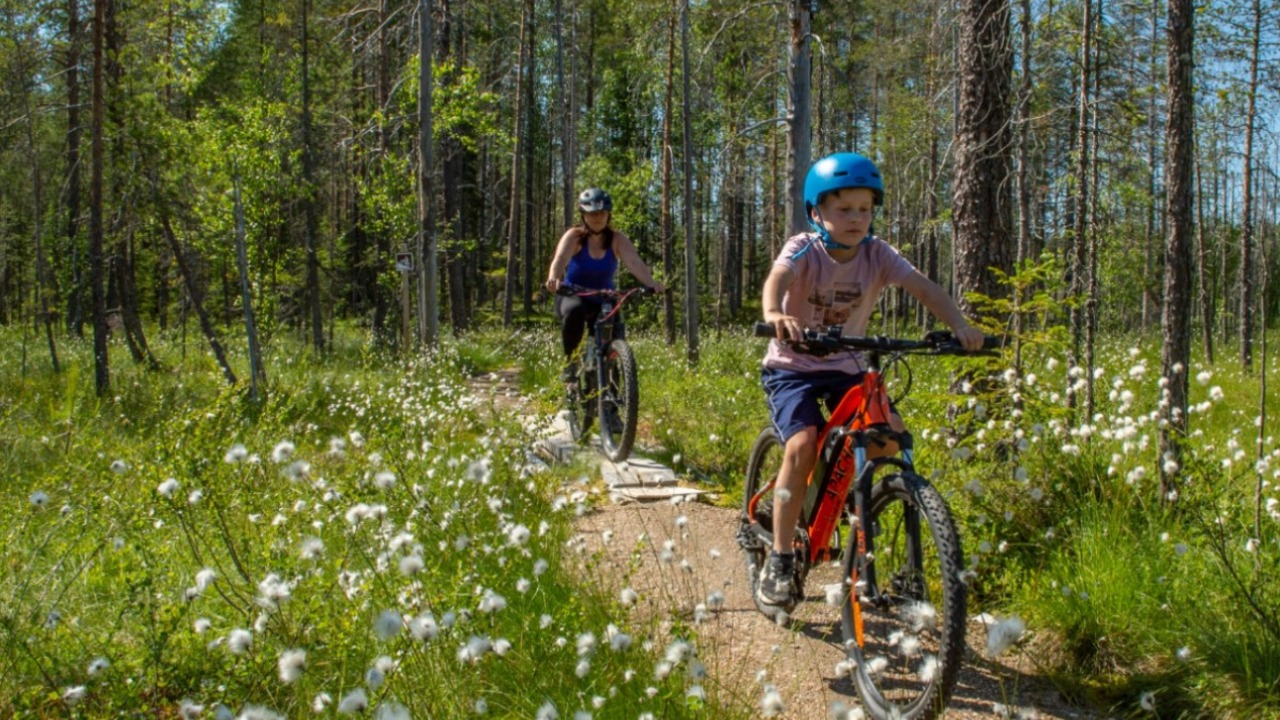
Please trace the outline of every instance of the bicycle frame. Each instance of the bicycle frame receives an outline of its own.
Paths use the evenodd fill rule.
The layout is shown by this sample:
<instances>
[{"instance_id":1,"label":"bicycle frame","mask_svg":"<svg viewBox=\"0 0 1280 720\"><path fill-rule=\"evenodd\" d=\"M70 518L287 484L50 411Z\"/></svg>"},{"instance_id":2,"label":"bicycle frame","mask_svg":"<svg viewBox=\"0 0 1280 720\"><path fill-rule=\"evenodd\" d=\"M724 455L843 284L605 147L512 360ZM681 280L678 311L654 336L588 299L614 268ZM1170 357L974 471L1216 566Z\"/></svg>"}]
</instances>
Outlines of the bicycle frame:
<instances>
[{"instance_id":1,"label":"bicycle frame","mask_svg":"<svg viewBox=\"0 0 1280 720\"><path fill-rule=\"evenodd\" d=\"M595 373L595 389L598 393L605 385L605 364L601 361L606 359L609 345L614 339L613 331L621 321L620 310L627 300L637 293L641 292L644 288L636 288L620 291L605 289L589 289L566 284L561 287L569 294L581 297L594 296L602 296L606 298L597 317L592 325L591 344L584 343L578 350L583 353L583 370L593 369Z\"/></svg>"},{"instance_id":2,"label":"bicycle frame","mask_svg":"<svg viewBox=\"0 0 1280 720\"><path fill-rule=\"evenodd\" d=\"M806 495L800 521L810 540L808 561L811 565L830 557L830 539L838 524L852 485L858 479L854 510L854 517L862 517L864 507L869 501L875 470L886 464L897 465L908 471L912 470L913 441L909 432L898 433L889 428L890 410L880 365L880 353L868 353L868 366L861 383L846 392L819 433L817 440L818 458L806 482ZM870 442L882 443L891 441L898 442L902 458L882 457L868 461L867 449ZM761 489L749 502L749 514L753 518L758 500L772 489L777 478Z\"/></svg>"}]
</instances>

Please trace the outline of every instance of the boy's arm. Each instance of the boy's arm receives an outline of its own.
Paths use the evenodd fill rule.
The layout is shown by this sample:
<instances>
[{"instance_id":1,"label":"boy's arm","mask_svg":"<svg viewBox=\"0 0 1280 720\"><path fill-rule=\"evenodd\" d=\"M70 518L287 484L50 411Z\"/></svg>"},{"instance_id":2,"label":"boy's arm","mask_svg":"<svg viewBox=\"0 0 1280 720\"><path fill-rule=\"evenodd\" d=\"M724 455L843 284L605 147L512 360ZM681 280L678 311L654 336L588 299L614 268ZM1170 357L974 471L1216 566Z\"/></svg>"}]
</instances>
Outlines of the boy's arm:
<instances>
[{"instance_id":1,"label":"boy's arm","mask_svg":"<svg viewBox=\"0 0 1280 720\"><path fill-rule=\"evenodd\" d=\"M915 297L934 315L951 328L956 338L966 350L978 350L982 348L984 340L982 332L971 326L959 307L943 288L916 270L901 282L901 286Z\"/></svg>"},{"instance_id":2,"label":"boy's arm","mask_svg":"<svg viewBox=\"0 0 1280 720\"><path fill-rule=\"evenodd\" d=\"M782 312L783 299L794 278L793 271L781 265L774 265L764 284L762 296L763 319L767 323L774 324L778 340L785 340L789 338L794 341L802 340L802 327L798 319Z\"/></svg>"}]
</instances>

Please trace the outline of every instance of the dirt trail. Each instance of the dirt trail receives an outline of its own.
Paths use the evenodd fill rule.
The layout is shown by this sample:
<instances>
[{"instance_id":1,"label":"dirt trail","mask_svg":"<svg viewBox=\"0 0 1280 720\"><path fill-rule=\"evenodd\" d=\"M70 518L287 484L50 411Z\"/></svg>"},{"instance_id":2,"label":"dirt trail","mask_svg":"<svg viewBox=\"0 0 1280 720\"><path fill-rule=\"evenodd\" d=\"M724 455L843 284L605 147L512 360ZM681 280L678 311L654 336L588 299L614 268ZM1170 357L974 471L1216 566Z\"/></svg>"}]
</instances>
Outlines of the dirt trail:
<instances>
[{"instance_id":1,"label":"dirt trail","mask_svg":"<svg viewBox=\"0 0 1280 720\"><path fill-rule=\"evenodd\" d=\"M576 528L584 540L581 558L592 566L585 571L616 594L629 587L640 595L635 612L646 618L672 618L696 624L698 655L709 671L705 683L724 696L759 709L765 683L777 688L786 705L784 719L806 720L826 718L834 703L858 708L857 692L849 678L836 676L836 666L843 658L838 612L823 602L821 586L807 588L810 597L798 608L791 624L784 628L756 610L747 590L741 554L734 538L738 512L705 502L687 501L677 505L668 502L612 504L606 501L577 521ZM1050 683L1038 677L1028 650L1015 650L994 661L983 656L987 635L981 622L970 622L965 663L945 718L1093 719L1101 716L1070 705ZM518 411L522 405L511 370L472 380L478 395L489 397L497 406ZM723 594L722 605L707 601L716 591Z\"/></svg>"},{"instance_id":2,"label":"dirt trail","mask_svg":"<svg viewBox=\"0 0 1280 720\"><path fill-rule=\"evenodd\" d=\"M709 681L720 691L759 708L765 682L776 686L786 705L785 718L806 719L826 718L833 703L858 707L857 693L848 677L836 677L836 666L843 658L838 612L824 603L821 588L808 587L809 599L798 608L792 626L783 628L756 610L747 590L741 555L734 538L737 511L700 502L664 503L605 505L580 519L576 527L586 540L588 556L600 550L601 564L592 574L616 585L615 592L629 586L640 594L639 612L694 621L696 608L717 591L723 592L724 604L697 625L699 657L708 667ZM985 628L979 622L971 622L964 667L945 718L1095 718L1095 714L1070 706L1050 684L1033 676L1034 668L1026 653L1015 651L993 663L975 651L986 648ZM667 563L661 556L668 540L675 541Z\"/></svg>"}]
</instances>

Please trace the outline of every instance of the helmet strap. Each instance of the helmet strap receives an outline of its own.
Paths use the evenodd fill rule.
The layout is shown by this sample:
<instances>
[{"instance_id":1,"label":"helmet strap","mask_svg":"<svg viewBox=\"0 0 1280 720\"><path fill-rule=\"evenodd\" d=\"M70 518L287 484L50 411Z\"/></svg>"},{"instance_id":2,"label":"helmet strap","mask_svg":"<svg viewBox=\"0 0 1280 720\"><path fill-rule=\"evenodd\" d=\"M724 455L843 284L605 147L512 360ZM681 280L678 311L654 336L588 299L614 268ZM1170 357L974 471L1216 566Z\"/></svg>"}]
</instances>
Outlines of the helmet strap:
<instances>
[{"instance_id":1,"label":"helmet strap","mask_svg":"<svg viewBox=\"0 0 1280 720\"><path fill-rule=\"evenodd\" d=\"M820 210L815 205L808 217L810 226L816 231L824 247L829 250L850 249L856 246L845 245L836 241L831 237L829 232L821 222L821 214ZM814 212L818 215L817 220L813 216Z\"/></svg>"}]
</instances>

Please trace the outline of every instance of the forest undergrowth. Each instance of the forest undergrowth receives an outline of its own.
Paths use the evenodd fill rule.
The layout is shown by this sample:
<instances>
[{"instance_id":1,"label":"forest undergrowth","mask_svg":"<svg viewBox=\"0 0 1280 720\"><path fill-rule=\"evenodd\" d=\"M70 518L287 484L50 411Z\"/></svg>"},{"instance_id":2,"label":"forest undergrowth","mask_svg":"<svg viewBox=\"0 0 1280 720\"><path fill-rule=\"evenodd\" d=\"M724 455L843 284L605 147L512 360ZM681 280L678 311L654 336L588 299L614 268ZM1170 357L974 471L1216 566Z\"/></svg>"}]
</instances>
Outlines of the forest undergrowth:
<instances>
[{"instance_id":1,"label":"forest undergrowth","mask_svg":"<svg viewBox=\"0 0 1280 720\"><path fill-rule=\"evenodd\" d=\"M0 331L0 717L88 717L277 718L302 716L596 718L734 717L737 710L716 706L691 643L654 619L634 619L630 596L603 596L576 558L570 524L589 500L588 490L529 462L530 427L484 410L464 381L477 368L453 346L414 360L368 350L368 337L341 333L333 353L316 361L289 338L277 338L267 361L270 380L266 402L251 402L244 386L227 390L212 358L169 337L153 343L163 370L130 365L123 345L113 345L113 395L100 399L94 394L90 344L62 341L65 372L54 375L16 327ZM658 676L652 669L661 657L677 658ZM246 356L233 340L233 356Z\"/></svg>"}]
</instances>

